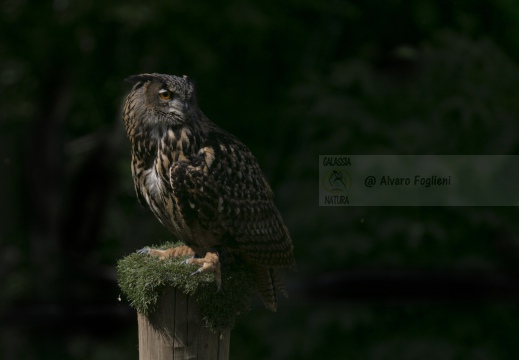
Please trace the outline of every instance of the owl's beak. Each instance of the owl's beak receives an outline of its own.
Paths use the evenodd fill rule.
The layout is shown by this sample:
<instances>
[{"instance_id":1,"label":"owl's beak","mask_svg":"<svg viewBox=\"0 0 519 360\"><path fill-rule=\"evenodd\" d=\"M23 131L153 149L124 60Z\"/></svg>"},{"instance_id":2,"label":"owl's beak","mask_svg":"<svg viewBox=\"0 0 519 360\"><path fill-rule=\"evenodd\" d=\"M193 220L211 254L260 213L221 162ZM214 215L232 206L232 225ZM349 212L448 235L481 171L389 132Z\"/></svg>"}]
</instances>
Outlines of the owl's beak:
<instances>
[{"instance_id":1,"label":"owl's beak","mask_svg":"<svg viewBox=\"0 0 519 360\"><path fill-rule=\"evenodd\" d=\"M184 103L183 106L183 113L186 114L188 113L190 107L188 103Z\"/></svg>"}]
</instances>

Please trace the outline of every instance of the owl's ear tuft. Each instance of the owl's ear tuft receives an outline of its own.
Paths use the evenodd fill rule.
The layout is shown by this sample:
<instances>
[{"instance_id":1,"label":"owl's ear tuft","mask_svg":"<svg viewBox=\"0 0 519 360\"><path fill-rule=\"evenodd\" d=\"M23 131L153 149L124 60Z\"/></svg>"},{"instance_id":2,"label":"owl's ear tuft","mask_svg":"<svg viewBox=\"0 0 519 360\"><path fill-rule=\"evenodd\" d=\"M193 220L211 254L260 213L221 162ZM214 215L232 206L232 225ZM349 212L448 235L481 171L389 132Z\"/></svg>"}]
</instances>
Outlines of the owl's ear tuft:
<instances>
[{"instance_id":1,"label":"owl's ear tuft","mask_svg":"<svg viewBox=\"0 0 519 360\"><path fill-rule=\"evenodd\" d=\"M137 75L133 75L126 78L125 81L126 82L133 84L136 84L140 82L144 82L149 81L156 80L156 78L154 75L150 74L141 74Z\"/></svg>"}]
</instances>

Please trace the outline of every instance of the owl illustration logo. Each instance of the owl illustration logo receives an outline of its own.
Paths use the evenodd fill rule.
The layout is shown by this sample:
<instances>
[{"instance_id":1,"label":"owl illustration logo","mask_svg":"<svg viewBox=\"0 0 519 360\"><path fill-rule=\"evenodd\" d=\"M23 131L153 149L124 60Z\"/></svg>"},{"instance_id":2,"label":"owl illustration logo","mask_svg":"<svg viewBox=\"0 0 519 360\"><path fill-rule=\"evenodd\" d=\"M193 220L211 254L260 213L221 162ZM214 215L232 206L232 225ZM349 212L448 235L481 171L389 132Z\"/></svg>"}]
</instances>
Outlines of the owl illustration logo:
<instances>
[{"instance_id":1,"label":"owl illustration logo","mask_svg":"<svg viewBox=\"0 0 519 360\"><path fill-rule=\"evenodd\" d=\"M332 169L324 174L322 180L322 184L324 188L327 192L336 194L339 193L344 193L352 187L352 182L351 175L347 171L340 169Z\"/></svg>"}]
</instances>

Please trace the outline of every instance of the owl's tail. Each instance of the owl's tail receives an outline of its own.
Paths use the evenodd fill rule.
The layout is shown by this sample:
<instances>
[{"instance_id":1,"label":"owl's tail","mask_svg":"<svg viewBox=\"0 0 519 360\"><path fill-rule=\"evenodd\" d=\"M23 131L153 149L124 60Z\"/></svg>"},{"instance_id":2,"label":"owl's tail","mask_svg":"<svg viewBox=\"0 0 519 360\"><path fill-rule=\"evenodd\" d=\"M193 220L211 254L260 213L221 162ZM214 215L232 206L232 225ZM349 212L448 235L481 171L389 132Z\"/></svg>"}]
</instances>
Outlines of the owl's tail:
<instances>
[{"instance_id":1,"label":"owl's tail","mask_svg":"<svg viewBox=\"0 0 519 360\"><path fill-rule=\"evenodd\" d=\"M280 275L276 269L260 266L255 267L255 279L257 288L260 294L261 298L267 309L275 312L277 309L276 290L280 292L288 299L288 294L285 288L284 283Z\"/></svg>"}]
</instances>

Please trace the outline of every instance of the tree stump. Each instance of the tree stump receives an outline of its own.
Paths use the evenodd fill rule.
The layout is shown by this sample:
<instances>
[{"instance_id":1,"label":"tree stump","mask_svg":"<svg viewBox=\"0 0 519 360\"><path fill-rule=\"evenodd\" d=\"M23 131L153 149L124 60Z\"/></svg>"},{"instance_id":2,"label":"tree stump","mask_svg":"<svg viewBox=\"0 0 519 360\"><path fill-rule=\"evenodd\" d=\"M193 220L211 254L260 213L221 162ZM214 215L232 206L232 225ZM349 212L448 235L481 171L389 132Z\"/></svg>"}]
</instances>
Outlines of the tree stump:
<instances>
[{"instance_id":1,"label":"tree stump","mask_svg":"<svg viewBox=\"0 0 519 360\"><path fill-rule=\"evenodd\" d=\"M237 318L249 312L251 297L255 290L253 275L248 267L242 264L234 264L223 269L221 288L217 288L213 273L195 273L199 266L185 263L186 256L164 259L140 253L133 253L117 262L118 283L125 298L129 301L129 305L137 311L139 330L139 360L182 360L186 359L215 360L227 360L229 356L230 332ZM164 244L161 249L184 245L179 242Z\"/></svg>"},{"instance_id":2,"label":"tree stump","mask_svg":"<svg viewBox=\"0 0 519 360\"><path fill-rule=\"evenodd\" d=\"M230 330L215 333L206 328L200 313L199 307L193 298L184 294L179 289L169 288L163 293L158 302L157 309L148 316L138 313L139 355L139 360L185 360L189 359L210 360L229 360Z\"/></svg>"}]
</instances>

